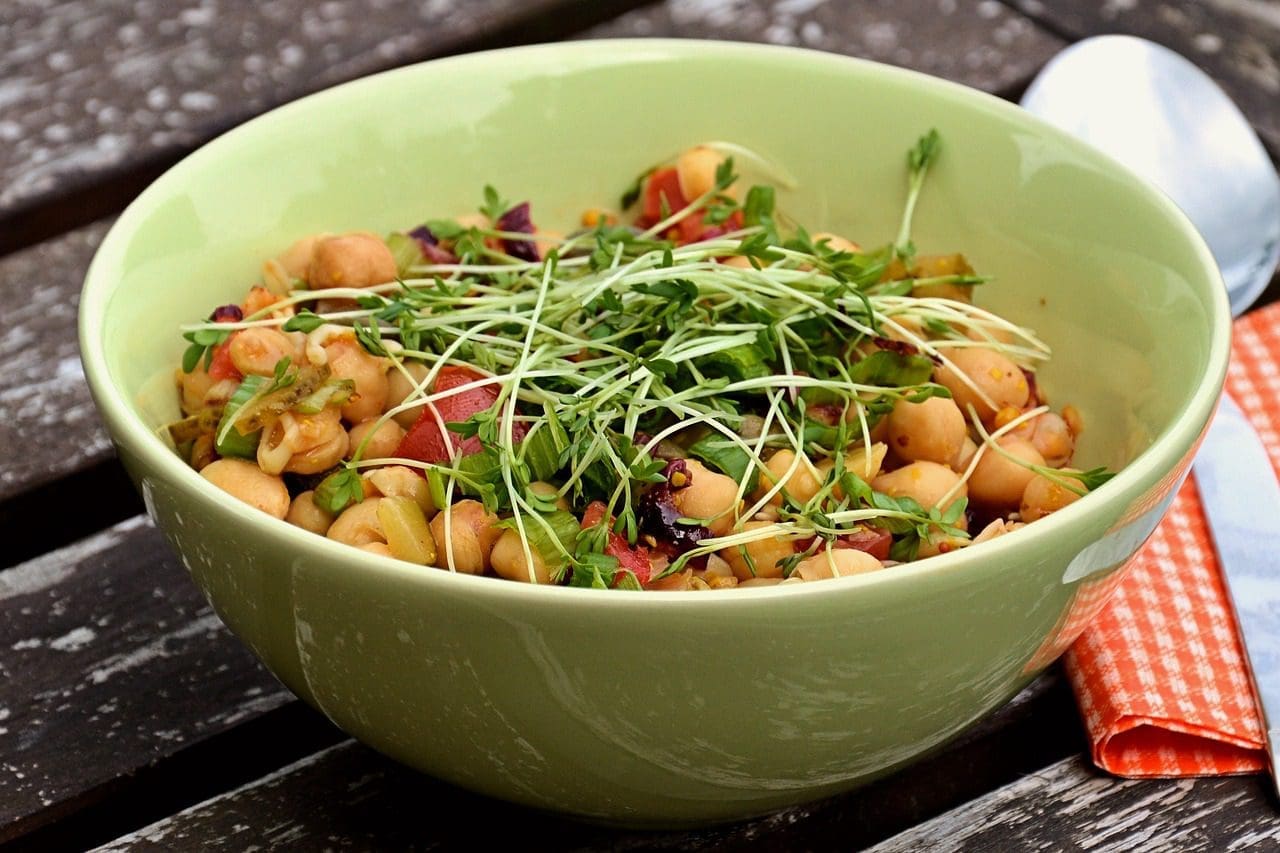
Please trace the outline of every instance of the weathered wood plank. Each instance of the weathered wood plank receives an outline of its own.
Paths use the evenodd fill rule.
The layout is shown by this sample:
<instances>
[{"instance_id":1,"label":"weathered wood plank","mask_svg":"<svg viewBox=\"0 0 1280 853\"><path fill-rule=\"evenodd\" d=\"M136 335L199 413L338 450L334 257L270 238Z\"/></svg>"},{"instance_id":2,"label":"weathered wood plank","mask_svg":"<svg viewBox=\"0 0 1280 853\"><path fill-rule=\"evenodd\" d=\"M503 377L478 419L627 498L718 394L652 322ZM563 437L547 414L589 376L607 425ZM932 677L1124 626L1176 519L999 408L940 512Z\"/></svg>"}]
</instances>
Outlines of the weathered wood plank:
<instances>
[{"instance_id":1,"label":"weathered wood plank","mask_svg":"<svg viewBox=\"0 0 1280 853\"><path fill-rule=\"evenodd\" d=\"M110 457L111 447L88 392L80 362L76 328L79 294L85 271L109 224L104 221L0 259L0 305L4 305L6 321L0 331L0 360L7 368L0 372L0 463L0 501Z\"/></svg>"},{"instance_id":2,"label":"weathered wood plank","mask_svg":"<svg viewBox=\"0 0 1280 853\"><path fill-rule=\"evenodd\" d=\"M742 823L693 832L633 832L586 825L510 806L453 788L401 767L352 741L319 753L256 781L117 839L104 850L182 849L197 844L212 850L238 850L252 845L309 849L426 849L499 844L514 832L534 845L562 849L702 849L853 849L889 836L1001 782L992 773L1007 781L1047 764L1042 745L1056 740L1056 755L1077 751L1074 711L1067 687L1057 675L1040 680L994 717L938 755L859 791Z\"/></svg>"},{"instance_id":3,"label":"weathered wood plank","mask_svg":"<svg viewBox=\"0 0 1280 853\"><path fill-rule=\"evenodd\" d=\"M876 853L905 853L922 850L949 853L964 851L1017 850L1160 851L1191 853L1250 849L1273 850L1280 846L1280 819L1263 776L1164 780L1117 780L1089 767L1085 757L1070 757L1022 780L900 834L871 849Z\"/></svg>"},{"instance_id":4,"label":"weathered wood plank","mask_svg":"<svg viewBox=\"0 0 1280 853\"><path fill-rule=\"evenodd\" d=\"M1250 0L1131 0L1125 2L1081 3L1074 0L1010 0L1019 11L1072 40L1098 34L1120 32L1145 37L1177 50L1215 78L1239 105L1275 155L1280 155L1280 4Z\"/></svg>"},{"instance_id":5,"label":"weathered wood plank","mask_svg":"<svg viewBox=\"0 0 1280 853\"><path fill-rule=\"evenodd\" d=\"M70 809L82 807L140 769L294 701L292 697L221 624L159 534L144 517L136 517L88 539L0 573L0 767L0 840L29 830Z\"/></svg>"},{"instance_id":6,"label":"weathered wood plank","mask_svg":"<svg viewBox=\"0 0 1280 853\"><path fill-rule=\"evenodd\" d=\"M1024 16L991 0L668 0L622 16L589 32L589 36L671 36L739 40L802 46L876 60L940 76L995 93L1008 93L1021 88L1065 43Z\"/></svg>"},{"instance_id":7,"label":"weathered wood plank","mask_svg":"<svg viewBox=\"0 0 1280 853\"><path fill-rule=\"evenodd\" d=\"M127 174L140 168L149 179L161 163L170 162L209 138L269 108L333 84L406 63L467 50L558 38L638 4L643 0L443 0L422 3L286 0L225 4L210 0L30 0L0 5L0 251L7 251L53 233L58 220L37 210L44 202L80 192L61 214L73 225L105 214L142 187ZM103 191L95 186L108 177L126 181L127 189Z\"/></svg>"}]
</instances>

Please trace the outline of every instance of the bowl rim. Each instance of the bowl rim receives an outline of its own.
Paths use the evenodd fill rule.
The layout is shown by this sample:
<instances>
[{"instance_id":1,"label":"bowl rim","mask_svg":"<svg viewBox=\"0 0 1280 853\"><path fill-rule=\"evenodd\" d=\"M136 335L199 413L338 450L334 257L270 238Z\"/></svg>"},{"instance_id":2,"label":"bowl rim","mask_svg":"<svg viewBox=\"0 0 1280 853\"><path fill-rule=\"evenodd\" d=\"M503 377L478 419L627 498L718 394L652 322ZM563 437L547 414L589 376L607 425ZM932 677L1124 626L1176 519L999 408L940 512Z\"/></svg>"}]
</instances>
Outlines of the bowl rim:
<instances>
[{"instance_id":1,"label":"bowl rim","mask_svg":"<svg viewBox=\"0 0 1280 853\"><path fill-rule=\"evenodd\" d=\"M114 442L139 458L147 468L215 510L222 510L299 557L343 562L354 571L370 572L370 582L396 581L423 584L463 594L548 605L634 607L636 601L655 601L651 606L754 606L764 599L851 594L985 572L1014 571L1018 561L1008 558L1063 529L1078 526L1091 517L1109 527L1124 513L1135 496L1155 486L1195 446L1216 405L1225 381L1230 345L1230 312L1219 270L1206 244L1182 211L1162 192L1109 156L1011 103L963 84L869 60L797 47L690 39L625 38L541 44L491 50L426 61L342 83L272 109L215 138L169 168L130 203L105 235L86 273L78 316L80 352L88 385ZM1201 266L1218 285L1209 295L1210 335L1205 372L1182 412L1088 502L1077 502L1035 523L1038 537L1003 536L982 544L977 555L971 547L879 571L839 579L839 583L770 585L758 588L710 590L694 596L683 592L649 591L640 596L616 595L617 591L521 583L421 567L335 542L268 515L228 496L180 459L142 420L109 374L103 328L108 303L117 283L105 271L116 268L133 229L187 172L201 167L279 117L394 84L397 79L499 64L515 73L565 74L559 66L573 59L576 71L643 60L674 62L710 57L784 63L799 69L846 71L860 77L906 81L981 112L1024 125L1086 162L1092 161L1166 216L1189 244Z\"/></svg>"}]
</instances>

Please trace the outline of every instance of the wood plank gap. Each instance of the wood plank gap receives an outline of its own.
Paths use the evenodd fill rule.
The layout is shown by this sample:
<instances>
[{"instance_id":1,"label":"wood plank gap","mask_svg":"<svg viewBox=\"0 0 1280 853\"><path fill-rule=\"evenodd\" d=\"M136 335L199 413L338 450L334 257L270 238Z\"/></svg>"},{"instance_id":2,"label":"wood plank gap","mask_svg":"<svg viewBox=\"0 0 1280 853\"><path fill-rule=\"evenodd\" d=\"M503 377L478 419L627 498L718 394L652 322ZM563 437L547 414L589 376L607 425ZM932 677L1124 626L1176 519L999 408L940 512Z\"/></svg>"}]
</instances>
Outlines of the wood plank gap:
<instances>
[{"instance_id":1,"label":"wood plank gap","mask_svg":"<svg viewBox=\"0 0 1280 853\"><path fill-rule=\"evenodd\" d=\"M319 714L298 701L292 701L210 739L166 757L135 772L83 792L44 811L0 829L0 841L14 851L86 850L160 820L227 791L236 789L342 741L346 736Z\"/></svg>"},{"instance_id":2,"label":"wood plank gap","mask_svg":"<svg viewBox=\"0 0 1280 853\"><path fill-rule=\"evenodd\" d=\"M104 850L166 850L200 845L209 850L238 850L254 844L268 848L441 849L502 843L514 831L530 849L585 850L751 850L857 849L941 814L971 798L1034 773L1081 748L1074 737L1079 728L1066 681L1056 674L1038 681L1006 707L931 758L859 790L824 801L788 809L756 819L694 831L639 831L602 827L494 801L417 774L350 740L311 756L262 778L114 840Z\"/></svg>"},{"instance_id":3,"label":"wood plank gap","mask_svg":"<svg viewBox=\"0 0 1280 853\"><path fill-rule=\"evenodd\" d=\"M139 495L117 460L109 458L58 479L41 484L0 502L0 530L6 531L6 547L0 562L0 572L43 554L53 551L143 512L143 504Z\"/></svg>"}]
</instances>

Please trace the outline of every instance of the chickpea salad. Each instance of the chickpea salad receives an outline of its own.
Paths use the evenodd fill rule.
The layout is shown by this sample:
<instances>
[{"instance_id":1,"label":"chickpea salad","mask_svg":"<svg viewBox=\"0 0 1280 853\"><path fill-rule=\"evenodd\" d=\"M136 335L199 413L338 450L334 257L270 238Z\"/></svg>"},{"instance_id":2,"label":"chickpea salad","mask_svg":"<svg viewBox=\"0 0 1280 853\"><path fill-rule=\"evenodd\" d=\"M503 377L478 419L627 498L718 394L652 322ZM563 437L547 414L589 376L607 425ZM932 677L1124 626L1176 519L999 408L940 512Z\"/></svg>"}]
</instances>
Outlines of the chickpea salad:
<instances>
[{"instance_id":1,"label":"chickpea salad","mask_svg":"<svg viewBox=\"0 0 1280 853\"><path fill-rule=\"evenodd\" d=\"M569 235L536 227L529 202L513 204L486 186L478 212L438 219L384 237L367 232L307 236L267 262L242 303L223 306L181 330L189 345L176 378L184 418L164 428L181 454L210 482L256 508L329 539L426 567L538 583L627 590L696 590L808 582L885 569L1008 534L1080 498L1113 474L1070 467L1082 419L1071 405L1052 410L1035 378L1051 351L1033 332L974 304L987 282L961 254L919 255L910 239L913 210L943 145L932 130L907 152L902 222L893 242L868 250L844 236L807 230L776 207L774 187L787 179L751 151L729 143L700 144L641 174L623 194L617 211L589 209ZM771 178L743 188L736 163Z\"/></svg>"}]
</instances>

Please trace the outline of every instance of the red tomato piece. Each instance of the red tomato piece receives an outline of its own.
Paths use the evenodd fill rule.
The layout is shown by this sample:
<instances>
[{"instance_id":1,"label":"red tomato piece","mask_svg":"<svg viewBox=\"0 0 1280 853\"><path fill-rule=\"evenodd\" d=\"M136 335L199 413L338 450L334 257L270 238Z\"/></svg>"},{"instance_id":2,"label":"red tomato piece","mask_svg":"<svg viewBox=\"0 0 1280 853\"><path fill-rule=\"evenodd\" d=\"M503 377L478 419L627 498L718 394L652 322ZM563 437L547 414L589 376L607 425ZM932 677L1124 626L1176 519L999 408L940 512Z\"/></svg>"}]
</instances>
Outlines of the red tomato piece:
<instances>
[{"instance_id":1,"label":"red tomato piece","mask_svg":"<svg viewBox=\"0 0 1280 853\"><path fill-rule=\"evenodd\" d=\"M646 181L643 203L642 218L650 226L662 220L665 216L676 212L687 206L688 202L681 193L677 172L673 166L655 170ZM666 211L664 215L664 199Z\"/></svg>"},{"instance_id":2,"label":"red tomato piece","mask_svg":"<svg viewBox=\"0 0 1280 853\"><path fill-rule=\"evenodd\" d=\"M650 582L651 566L648 549L638 545L632 547L621 534L610 531L604 554L618 558L619 568L631 571L642 585ZM586 507L580 527L586 529L601 523L605 517L605 504L600 501L594 501ZM615 586L621 577L620 573L615 579Z\"/></svg>"},{"instance_id":3,"label":"red tomato piece","mask_svg":"<svg viewBox=\"0 0 1280 853\"><path fill-rule=\"evenodd\" d=\"M227 340L213 347L212 354L207 371L211 379L218 381L229 379L239 382L243 379L243 375L235 366L231 359L229 351L229 344L231 339L237 333L232 333Z\"/></svg>"},{"instance_id":4,"label":"red tomato piece","mask_svg":"<svg viewBox=\"0 0 1280 853\"><path fill-rule=\"evenodd\" d=\"M735 210L723 223L716 225L706 225L704 221L704 213L700 211L686 218L677 224L678 234L677 243L684 244L713 239L729 232L740 229L743 225L743 215L741 210Z\"/></svg>"},{"instance_id":5,"label":"red tomato piece","mask_svg":"<svg viewBox=\"0 0 1280 853\"><path fill-rule=\"evenodd\" d=\"M483 447L478 437L472 436L464 439L455 432L443 433L435 416L429 407L424 406L417 420L402 440L396 452L397 456L432 463L443 463L452 458L454 446L460 447L463 455L469 455L480 451ZM499 395L499 388L495 385L484 385L436 400L434 406L444 423L465 421L473 415L493 407ZM441 393L483 379L483 375L467 367L445 366L439 370L431 393ZM519 442L528 429L518 421L513 428L514 439Z\"/></svg>"}]
</instances>

